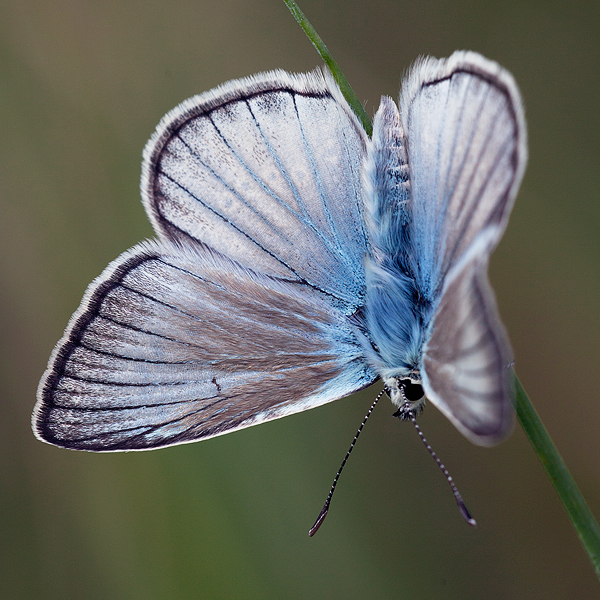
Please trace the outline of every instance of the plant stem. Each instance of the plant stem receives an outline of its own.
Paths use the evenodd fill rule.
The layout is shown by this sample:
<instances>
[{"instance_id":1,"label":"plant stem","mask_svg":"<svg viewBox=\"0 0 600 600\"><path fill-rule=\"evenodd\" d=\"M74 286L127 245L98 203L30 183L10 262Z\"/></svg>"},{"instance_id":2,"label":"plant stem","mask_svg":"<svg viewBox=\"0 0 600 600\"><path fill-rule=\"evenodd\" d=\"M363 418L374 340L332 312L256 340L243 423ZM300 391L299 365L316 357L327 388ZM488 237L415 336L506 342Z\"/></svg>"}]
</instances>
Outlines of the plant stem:
<instances>
[{"instance_id":1,"label":"plant stem","mask_svg":"<svg viewBox=\"0 0 600 600\"><path fill-rule=\"evenodd\" d=\"M596 521L557 449L518 379L515 374L515 386L513 402L518 419L556 490L591 561L597 575L600 579L600 529Z\"/></svg>"},{"instance_id":2,"label":"plant stem","mask_svg":"<svg viewBox=\"0 0 600 600\"><path fill-rule=\"evenodd\" d=\"M329 69L347 101L358 118L361 122L368 136L372 136L372 121L352 88L321 38L294 1L292 0L283 0L286 5L313 45Z\"/></svg>"}]
</instances>

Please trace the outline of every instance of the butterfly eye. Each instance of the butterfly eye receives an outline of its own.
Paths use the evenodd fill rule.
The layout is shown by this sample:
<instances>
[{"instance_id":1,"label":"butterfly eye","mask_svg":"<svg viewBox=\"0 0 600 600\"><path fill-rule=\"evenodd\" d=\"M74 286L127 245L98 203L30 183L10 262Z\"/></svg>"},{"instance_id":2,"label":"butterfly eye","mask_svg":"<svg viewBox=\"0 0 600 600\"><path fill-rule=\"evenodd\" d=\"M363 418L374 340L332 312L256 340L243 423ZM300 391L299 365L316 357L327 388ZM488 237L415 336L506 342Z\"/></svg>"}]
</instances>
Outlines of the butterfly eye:
<instances>
[{"instance_id":1,"label":"butterfly eye","mask_svg":"<svg viewBox=\"0 0 600 600\"><path fill-rule=\"evenodd\" d=\"M424 395L423 387L419 384L413 383L410 379L406 379L399 382L403 390L405 399L410 402L414 402L421 399Z\"/></svg>"}]
</instances>

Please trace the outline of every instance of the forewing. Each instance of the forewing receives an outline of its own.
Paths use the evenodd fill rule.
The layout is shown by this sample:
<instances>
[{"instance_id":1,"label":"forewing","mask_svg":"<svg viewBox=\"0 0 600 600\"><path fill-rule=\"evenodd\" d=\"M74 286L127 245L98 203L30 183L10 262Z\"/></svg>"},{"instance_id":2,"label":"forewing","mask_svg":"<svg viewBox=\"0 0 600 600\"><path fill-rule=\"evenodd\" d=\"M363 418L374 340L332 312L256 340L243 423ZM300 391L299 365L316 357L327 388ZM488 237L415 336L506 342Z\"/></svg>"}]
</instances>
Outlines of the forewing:
<instances>
[{"instance_id":1,"label":"forewing","mask_svg":"<svg viewBox=\"0 0 600 600\"><path fill-rule=\"evenodd\" d=\"M512 380L512 353L507 335L499 317L494 295L487 277L487 247L493 240L493 231L487 230L482 232L462 261L448 274L445 288L430 325L429 338L424 347L421 374L426 395L455 425L471 441L480 445L492 445L504 439L511 431L514 417L510 399Z\"/></svg>"},{"instance_id":2,"label":"forewing","mask_svg":"<svg viewBox=\"0 0 600 600\"><path fill-rule=\"evenodd\" d=\"M426 298L436 301L444 284L444 277L470 246L481 231L487 228L491 236L488 253L492 251L503 233L526 164L526 130L521 99L512 76L495 63L471 52L456 52L446 60L426 59L417 64L404 84L400 102L401 117L406 137L412 200L412 253L415 262L414 269L421 292Z\"/></svg>"},{"instance_id":3,"label":"forewing","mask_svg":"<svg viewBox=\"0 0 600 600\"><path fill-rule=\"evenodd\" d=\"M157 233L164 239L184 241L194 240L254 270L293 281L303 281L356 307L360 304L364 293L364 272L363 261L366 245L362 216L361 171L367 136L330 76L317 72L300 76L276 71L232 82L186 101L163 118L144 153L142 189L145 205Z\"/></svg>"},{"instance_id":4,"label":"forewing","mask_svg":"<svg viewBox=\"0 0 600 600\"><path fill-rule=\"evenodd\" d=\"M221 256L197 246L147 243L132 249L113 262L90 287L53 354L39 388L32 424L37 437L50 443L73 449L100 451L149 449L207 438L323 404L368 385L376 376L365 364L346 316L331 306L330 299L306 284L290 283L250 271Z\"/></svg>"}]
</instances>

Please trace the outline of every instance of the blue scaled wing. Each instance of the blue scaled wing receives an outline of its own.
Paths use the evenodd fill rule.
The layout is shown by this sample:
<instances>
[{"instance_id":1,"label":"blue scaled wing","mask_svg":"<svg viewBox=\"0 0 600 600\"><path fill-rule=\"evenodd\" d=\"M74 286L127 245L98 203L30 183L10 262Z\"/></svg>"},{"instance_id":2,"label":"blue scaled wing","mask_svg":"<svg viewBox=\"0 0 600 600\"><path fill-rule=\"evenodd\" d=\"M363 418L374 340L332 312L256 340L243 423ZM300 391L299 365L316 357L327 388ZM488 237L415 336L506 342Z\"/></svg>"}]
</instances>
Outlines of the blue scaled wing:
<instances>
[{"instance_id":1,"label":"blue scaled wing","mask_svg":"<svg viewBox=\"0 0 600 600\"><path fill-rule=\"evenodd\" d=\"M490 239L488 256L503 235L524 170L527 158L525 121L519 92L511 75L495 63L471 52L456 52L450 58L441 60L426 59L416 64L403 86L400 101L400 112L406 138L410 175L412 218L412 252L417 262L415 270L421 292L428 298L439 298L447 274L483 230L487 228Z\"/></svg>"},{"instance_id":2,"label":"blue scaled wing","mask_svg":"<svg viewBox=\"0 0 600 600\"><path fill-rule=\"evenodd\" d=\"M145 150L142 183L144 202L160 241L142 243L116 259L90 287L53 353L39 387L32 428L40 439L63 447L93 451L142 450L203 439L311 408L347 395L371 383L377 375L365 362L350 317L363 302L365 236L363 229L360 171L366 144L364 133L333 82L319 73L297 76L275 71L229 84L187 101L164 118Z\"/></svg>"},{"instance_id":3,"label":"blue scaled wing","mask_svg":"<svg viewBox=\"0 0 600 600\"><path fill-rule=\"evenodd\" d=\"M198 241L254 270L294 281L304 281L348 303L360 304L364 290L364 260L366 237L363 229L361 172L367 137L333 80L317 71L306 75L291 75L280 70L233 82L185 102L163 118L144 153L142 188L145 206L156 231L162 239Z\"/></svg>"},{"instance_id":4,"label":"blue scaled wing","mask_svg":"<svg viewBox=\"0 0 600 600\"><path fill-rule=\"evenodd\" d=\"M421 373L426 394L470 440L488 446L503 439L512 428L513 414L510 404L512 350L497 311L495 298L487 277L488 259L504 232L526 164L526 128L520 95L512 77L495 63L474 53L458 52L445 60L425 60L414 68L403 88L400 101L400 113L406 136L411 188L412 226L411 236L415 275L422 295L432 302L433 314L425 332Z\"/></svg>"}]
</instances>

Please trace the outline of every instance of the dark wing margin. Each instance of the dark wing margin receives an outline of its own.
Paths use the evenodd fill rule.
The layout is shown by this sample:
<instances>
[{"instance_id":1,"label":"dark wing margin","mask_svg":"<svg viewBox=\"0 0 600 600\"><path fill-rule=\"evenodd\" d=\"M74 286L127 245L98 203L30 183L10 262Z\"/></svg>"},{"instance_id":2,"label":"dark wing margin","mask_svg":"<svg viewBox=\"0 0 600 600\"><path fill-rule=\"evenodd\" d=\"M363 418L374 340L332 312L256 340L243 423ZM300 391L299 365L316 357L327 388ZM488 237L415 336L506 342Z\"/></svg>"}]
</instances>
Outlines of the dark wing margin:
<instances>
[{"instance_id":1,"label":"dark wing margin","mask_svg":"<svg viewBox=\"0 0 600 600\"><path fill-rule=\"evenodd\" d=\"M309 286L282 281L249 271L222 256L193 247L147 242L128 251L110 265L90 287L54 351L39 386L33 421L34 434L43 441L71 449L106 451L150 449L203 439L311 408L349 394L371 383L376 375L364 364L351 327L343 313L331 307L329 300Z\"/></svg>"}]
</instances>

